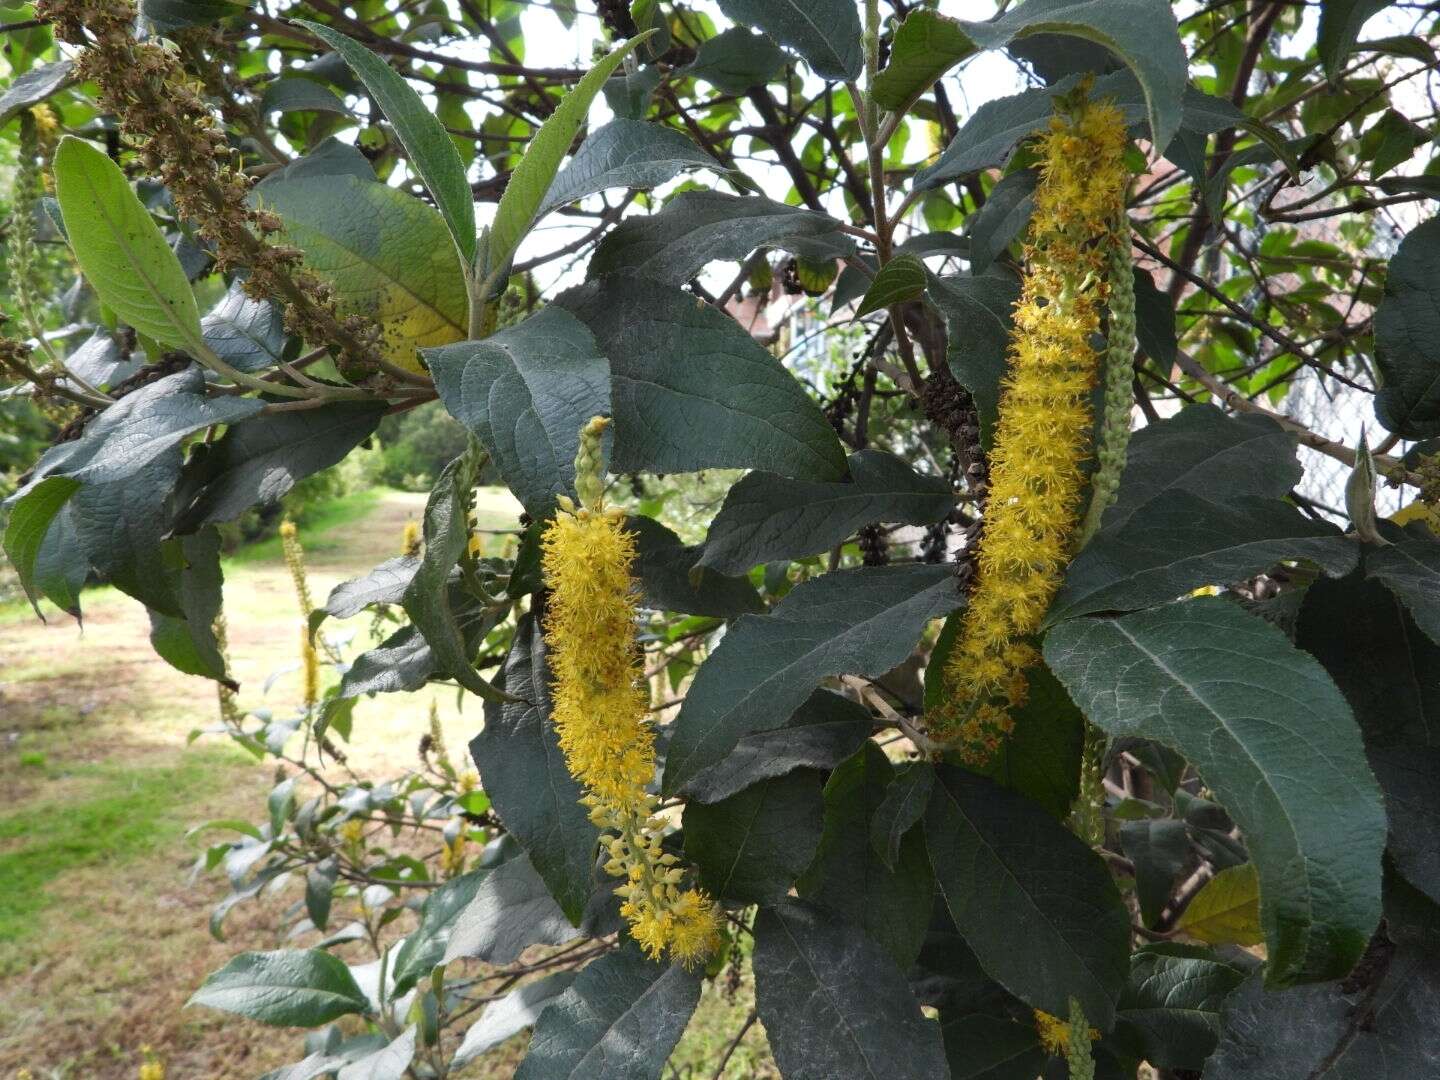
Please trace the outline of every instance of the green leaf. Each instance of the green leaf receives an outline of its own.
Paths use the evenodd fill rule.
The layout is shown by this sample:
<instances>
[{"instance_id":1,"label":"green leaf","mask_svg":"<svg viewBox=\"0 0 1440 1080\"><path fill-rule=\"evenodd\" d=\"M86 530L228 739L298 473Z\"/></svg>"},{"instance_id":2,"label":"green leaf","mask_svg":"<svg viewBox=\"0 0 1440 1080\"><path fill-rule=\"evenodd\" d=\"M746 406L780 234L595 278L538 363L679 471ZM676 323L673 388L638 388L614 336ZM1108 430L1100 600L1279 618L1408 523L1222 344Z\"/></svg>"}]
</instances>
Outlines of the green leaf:
<instances>
[{"instance_id":1,"label":"green leaf","mask_svg":"<svg viewBox=\"0 0 1440 1080\"><path fill-rule=\"evenodd\" d=\"M907 969L919 953L929 924L934 895L934 879L927 859L921 830L906 829L895 844L896 858L889 864L870 842L877 817L894 781L895 770L879 746L867 741L856 755L836 769L824 787L824 833L814 861L796 887L800 897L840 915L863 930L887 952L901 970ZM893 816L883 827L894 823Z\"/></svg>"},{"instance_id":2,"label":"green leaf","mask_svg":"<svg viewBox=\"0 0 1440 1080\"><path fill-rule=\"evenodd\" d=\"M1004 1017L957 1010L945 1003L940 1010L951 1080L1027 1080L1042 1075L1051 1058L1040 1042L1034 1023L1021 1023Z\"/></svg>"},{"instance_id":3,"label":"green leaf","mask_svg":"<svg viewBox=\"0 0 1440 1080\"><path fill-rule=\"evenodd\" d=\"M587 137L568 165L556 176L537 215L611 188L652 189L689 169L706 168L721 171L724 167L714 157L702 150L685 134L660 124L619 117Z\"/></svg>"},{"instance_id":4,"label":"green leaf","mask_svg":"<svg viewBox=\"0 0 1440 1080\"><path fill-rule=\"evenodd\" d=\"M417 1033L417 1026L412 1024L393 1040L386 1045L345 1065L336 1075L336 1080L404 1080L415 1054Z\"/></svg>"},{"instance_id":5,"label":"green leaf","mask_svg":"<svg viewBox=\"0 0 1440 1080\"><path fill-rule=\"evenodd\" d=\"M1316 47L1323 62L1326 75L1332 80L1338 77L1346 59L1355 47L1361 30L1367 20L1390 5L1390 0L1321 0Z\"/></svg>"},{"instance_id":6,"label":"green leaf","mask_svg":"<svg viewBox=\"0 0 1440 1080\"><path fill-rule=\"evenodd\" d=\"M981 773L1003 786L1024 796L1045 809L1058 820L1066 820L1078 792L1078 779L1084 739L1084 718L1063 687L1044 664L1035 664L1025 672L1029 692L1025 704L1012 711L1014 728L1002 747Z\"/></svg>"},{"instance_id":7,"label":"green leaf","mask_svg":"<svg viewBox=\"0 0 1440 1080\"><path fill-rule=\"evenodd\" d=\"M814 770L802 769L771 779L764 779L727 798L707 804L692 802L686 806L683 818L685 855L697 868L703 888L716 899L759 904L784 898L795 880L809 864L820 841L824 806L821 796L822 776Z\"/></svg>"},{"instance_id":8,"label":"green leaf","mask_svg":"<svg viewBox=\"0 0 1440 1080\"><path fill-rule=\"evenodd\" d=\"M193 26L205 26L247 11L246 5L225 0L140 0L140 13L152 23L159 33L166 34Z\"/></svg>"},{"instance_id":9,"label":"green leaf","mask_svg":"<svg viewBox=\"0 0 1440 1080\"><path fill-rule=\"evenodd\" d=\"M699 975L677 965L668 967L646 960L632 941L586 966L572 985L540 1016L528 1052L515 1075L515 1080L657 1080L699 1001L701 985Z\"/></svg>"},{"instance_id":10,"label":"green leaf","mask_svg":"<svg viewBox=\"0 0 1440 1080\"><path fill-rule=\"evenodd\" d=\"M1376 417L1390 431L1410 439L1440 435L1440 219L1430 219L1407 234L1390 261L1382 300L1374 316L1376 359L1382 386L1375 400Z\"/></svg>"},{"instance_id":11,"label":"green leaf","mask_svg":"<svg viewBox=\"0 0 1440 1080\"><path fill-rule=\"evenodd\" d=\"M720 10L737 23L756 27L783 45L789 46L805 60L817 76L831 81L858 80L864 63L858 10L853 0L720 0Z\"/></svg>"},{"instance_id":12,"label":"green leaf","mask_svg":"<svg viewBox=\"0 0 1440 1080\"><path fill-rule=\"evenodd\" d=\"M838 230L841 223L831 216L773 201L762 196L740 196L710 191L687 191L670 200L656 215L626 218L606 234L591 259L586 274L591 280L624 272L674 285L686 283L712 261L741 261L759 247L778 247L793 251L803 240L819 241L823 253L839 257L852 253L855 245Z\"/></svg>"},{"instance_id":13,"label":"green leaf","mask_svg":"<svg viewBox=\"0 0 1440 1080\"><path fill-rule=\"evenodd\" d=\"M496 211L490 234L484 270L487 276L503 272L539 212L558 170L589 110L594 99L625 57L650 35L646 32L621 45L595 64L565 97L528 142L523 157L512 173Z\"/></svg>"},{"instance_id":14,"label":"green leaf","mask_svg":"<svg viewBox=\"0 0 1440 1080\"><path fill-rule=\"evenodd\" d=\"M453 1069L464 1065L534 1024L549 1006L557 1002L575 980L576 972L561 971L519 987L486 1007L480 1019L468 1029L450 1064Z\"/></svg>"},{"instance_id":15,"label":"green leaf","mask_svg":"<svg viewBox=\"0 0 1440 1080\"><path fill-rule=\"evenodd\" d=\"M181 613L180 618L152 610L150 640L155 651L173 667L184 673L213 679L234 689L237 685L229 679L225 662L214 633L214 623L222 608L223 577L220 562L220 538L214 527L207 527L196 534L169 541L166 548L178 548L179 567L166 567L174 580Z\"/></svg>"},{"instance_id":16,"label":"green leaf","mask_svg":"<svg viewBox=\"0 0 1440 1080\"><path fill-rule=\"evenodd\" d=\"M782 1076L804 1080L843 1076L850 1080L930 1080L947 1075L938 1025L924 1017L900 970L884 950L858 928L809 903L790 901L761 909L755 921L753 962L757 1010Z\"/></svg>"},{"instance_id":17,"label":"green leaf","mask_svg":"<svg viewBox=\"0 0 1440 1080\"><path fill-rule=\"evenodd\" d=\"M925 822L925 841L938 883L955 923L988 975L1031 1006L1056 1015L1068 1014L1070 997L1079 1000L1088 1019L1103 1031L1112 1027L1115 1005L1126 978L1130 930L1129 916L1102 861L1068 829L1031 801L961 769L939 768Z\"/></svg>"},{"instance_id":18,"label":"green leaf","mask_svg":"<svg viewBox=\"0 0 1440 1080\"><path fill-rule=\"evenodd\" d=\"M510 859L481 877L466 902L449 916L450 926L448 938L438 958L447 963L463 958L474 958L488 964L502 965L514 962L525 949L533 945L558 946L579 937L581 933L562 911L527 857L521 856Z\"/></svg>"},{"instance_id":19,"label":"green leaf","mask_svg":"<svg viewBox=\"0 0 1440 1080\"><path fill-rule=\"evenodd\" d=\"M926 273L924 263L914 255L902 253L880 268L861 301L856 313L857 319L878 310L919 297L924 291L926 283Z\"/></svg>"},{"instance_id":20,"label":"green leaf","mask_svg":"<svg viewBox=\"0 0 1440 1080\"><path fill-rule=\"evenodd\" d=\"M393 953L390 976L394 983L393 994L397 997L406 993L421 981L428 978L436 966L446 959L446 951L457 921L469 907L491 871L476 870L448 881L428 894L420 911L419 925ZM524 862L518 858L511 863Z\"/></svg>"},{"instance_id":21,"label":"green leaf","mask_svg":"<svg viewBox=\"0 0 1440 1080\"><path fill-rule=\"evenodd\" d=\"M646 605L659 610L723 618L764 611L764 603L749 579L743 576L727 576L706 567L692 576L692 568L701 549L683 544L678 536L657 521L643 516L627 517L626 530L636 534L637 555L631 571L639 584Z\"/></svg>"},{"instance_id":22,"label":"green leaf","mask_svg":"<svg viewBox=\"0 0 1440 1080\"><path fill-rule=\"evenodd\" d=\"M72 503L66 503L56 515L45 534L34 562L33 582L36 590L62 610L73 617L79 618L81 592L92 571L87 557L78 541Z\"/></svg>"},{"instance_id":23,"label":"green leaf","mask_svg":"<svg viewBox=\"0 0 1440 1080\"><path fill-rule=\"evenodd\" d=\"M71 83L74 60L64 59L43 65L15 77L0 96L0 128L24 111L44 101L59 90Z\"/></svg>"},{"instance_id":24,"label":"green leaf","mask_svg":"<svg viewBox=\"0 0 1440 1080\"><path fill-rule=\"evenodd\" d=\"M593 416L611 414L609 365L586 326L563 308L551 304L525 320L480 341L466 341L424 352L442 401L451 414L472 432L493 458L505 482L534 519L543 519L553 511L555 496L573 491L574 463L581 428Z\"/></svg>"},{"instance_id":25,"label":"green leaf","mask_svg":"<svg viewBox=\"0 0 1440 1080\"><path fill-rule=\"evenodd\" d=\"M341 700L349 700L362 694L408 692L422 688L437 672L437 664L432 650L416 627L407 625L390 635L379 645L359 655L342 678L338 695Z\"/></svg>"},{"instance_id":26,"label":"green leaf","mask_svg":"<svg viewBox=\"0 0 1440 1080\"><path fill-rule=\"evenodd\" d=\"M973 274L983 274L1027 227L1033 211L1035 190L1038 182L1038 172L1033 169L1025 169L1003 177L991 191L969 228L970 252L970 266Z\"/></svg>"},{"instance_id":27,"label":"green leaf","mask_svg":"<svg viewBox=\"0 0 1440 1080\"><path fill-rule=\"evenodd\" d=\"M1400 947L1391 952L1383 946L1373 951L1374 962L1365 964L1351 979L1277 993L1268 990L1259 977L1249 979L1227 1002L1219 1046L1205 1065L1205 1080L1353 1080L1364 1077L1419 1077L1433 1073L1436 1059L1433 1020L1440 1003L1440 966L1434 953L1418 948Z\"/></svg>"},{"instance_id":28,"label":"green leaf","mask_svg":"<svg viewBox=\"0 0 1440 1080\"><path fill-rule=\"evenodd\" d=\"M203 524L234 520L252 506L273 506L302 479L338 463L376 430L387 408L384 404L336 402L318 409L258 416L230 426L219 441L209 445L189 468L201 486L188 506L177 517L175 529L187 531Z\"/></svg>"},{"instance_id":29,"label":"green leaf","mask_svg":"<svg viewBox=\"0 0 1440 1080\"><path fill-rule=\"evenodd\" d=\"M978 50L960 21L926 9L911 10L894 34L888 63L876 79L872 92L875 102L889 111L903 112L949 69Z\"/></svg>"},{"instance_id":30,"label":"green leaf","mask_svg":"<svg viewBox=\"0 0 1440 1080\"><path fill-rule=\"evenodd\" d=\"M877 450L863 450L849 456L847 480L829 483L795 480L760 471L751 472L730 488L720 512L711 523L698 565L726 573L742 573L761 563L792 560L823 552L851 537L857 528L873 522L896 522L913 525L929 524L945 517L953 509L954 496L946 479L920 475L896 456Z\"/></svg>"},{"instance_id":31,"label":"green leaf","mask_svg":"<svg viewBox=\"0 0 1440 1080\"><path fill-rule=\"evenodd\" d=\"M872 850L878 855L885 868L894 873L900 858L901 843L905 836L923 818L933 784L934 772L928 762L920 761L911 763L898 769L871 817L869 833Z\"/></svg>"},{"instance_id":32,"label":"green leaf","mask_svg":"<svg viewBox=\"0 0 1440 1080\"><path fill-rule=\"evenodd\" d=\"M546 663L544 639L531 614L520 617L499 684L521 701L486 705L484 725L469 746L484 786L508 832L526 849L535 867L571 922L578 922L591 893L598 831L579 802L583 791L567 769L550 716L550 673Z\"/></svg>"},{"instance_id":33,"label":"green leaf","mask_svg":"<svg viewBox=\"0 0 1440 1080\"><path fill-rule=\"evenodd\" d=\"M306 266L334 287L341 310L368 315L381 325L383 354L391 361L417 371L415 350L459 340L466 335L466 298L464 278L445 241L445 227L439 215L422 201L383 184L349 175L272 178L255 189L254 199L283 218L285 239L303 251Z\"/></svg>"},{"instance_id":34,"label":"green leaf","mask_svg":"<svg viewBox=\"0 0 1440 1080\"><path fill-rule=\"evenodd\" d=\"M430 647L442 669L466 689L489 702L505 701L509 697L479 677L473 665L473 652L462 633L446 583L467 549L470 535L467 511L479 468L473 451L468 451L448 464L437 480L426 505L423 522L424 547L421 561L401 604Z\"/></svg>"},{"instance_id":35,"label":"green leaf","mask_svg":"<svg viewBox=\"0 0 1440 1080\"><path fill-rule=\"evenodd\" d=\"M1159 505L1164 496L1187 491L1214 504L1245 496L1281 499L1301 480L1302 470L1296 459L1294 438L1270 418L1253 414L1232 417L1211 406L1189 406L1169 418L1147 425L1132 437L1116 503L1104 514L1104 527L1117 528L1142 507Z\"/></svg>"},{"instance_id":36,"label":"green leaf","mask_svg":"<svg viewBox=\"0 0 1440 1080\"><path fill-rule=\"evenodd\" d=\"M1153 277L1149 272L1137 268L1134 273L1137 328L1137 344L1147 357L1168 368L1175 363L1178 344L1174 301L1167 292L1163 292L1155 286Z\"/></svg>"},{"instance_id":37,"label":"green leaf","mask_svg":"<svg viewBox=\"0 0 1440 1080\"><path fill-rule=\"evenodd\" d=\"M829 771L854 754L871 735L874 725L867 708L830 690L817 690L794 712L783 727L743 735L728 756L686 782L680 793L693 802L709 803L729 797L760 780L783 775L800 767Z\"/></svg>"},{"instance_id":38,"label":"green leaf","mask_svg":"<svg viewBox=\"0 0 1440 1080\"><path fill-rule=\"evenodd\" d=\"M1397 870L1412 884L1440 904L1440 853L1434 840L1440 833L1440 747L1409 744L1373 748L1369 749L1369 760L1384 793L1389 825L1388 851Z\"/></svg>"},{"instance_id":39,"label":"green leaf","mask_svg":"<svg viewBox=\"0 0 1440 1080\"><path fill-rule=\"evenodd\" d=\"M1404 744L1440 746L1440 647L1422 632L1407 609L1379 580L1359 572L1339 580L1319 579L1306 590L1297 624L1296 643L1323 663L1354 711L1367 747L1387 747Z\"/></svg>"},{"instance_id":40,"label":"green leaf","mask_svg":"<svg viewBox=\"0 0 1440 1080\"><path fill-rule=\"evenodd\" d=\"M232 366L250 374L274 366L282 360L286 337L281 310L268 301L257 301L244 292L243 283L236 281L222 298L201 320L201 327L205 340L214 352Z\"/></svg>"},{"instance_id":41,"label":"green leaf","mask_svg":"<svg viewBox=\"0 0 1440 1080\"><path fill-rule=\"evenodd\" d=\"M1076 556L1044 622L1047 626L1093 612L1132 610L1168 602L1205 585L1222 585L1248 578L1285 559L1311 559L1332 576L1342 576L1356 567L1360 546L1330 522L1311 519L1286 502L1252 497L1231 498L1224 504L1210 502L1188 492L1171 490L1138 508L1117 527L1103 527Z\"/></svg>"},{"instance_id":42,"label":"green leaf","mask_svg":"<svg viewBox=\"0 0 1440 1080\"><path fill-rule=\"evenodd\" d=\"M1131 955L1129 982L1121 996L1117 1013L1118 1035L1132 1045L1135 1053L1159 1068L1201 1070L1217 1043L1221 1028L1221 1010L1228 996L1245 980L1244 969L1215 958L1205 950L1169 943L1145 946Z\"/></svg>"},{"instance_id":43,"label":"green leaf","mask_svg":"<svg viewBox=\"0 0 1440 1080\"><path fill-rule=\"evenodd\" d=\"M68 476L48 476L31 486L13 504L4 535L4 550L37 614L40 595L35 582L36 561L51 525L66 504L81 486L81 482ZM78 602L71 614L78 615Z\"/></svg>"},{"instance_id":44,"label":"green leaf","mask_svg":"<svg viewBox=\"0 0 1440 1080\"><path fill-rule=\"evenodd\" d=\"M1121 849L1134 865L1135 889L1144 925L1153 926L1169 900L1175 879L1189 862L1190 850L1186 826L1183 821L1171 818L1155 820L1122 821L1118 830Z\"/></svg>"},{"instance_id":45,"label":"green leaf","mask_svg":"<svg viewBox=\"0 0 1440 1080\"><path fill-rule=\"evenodd\" d=\"M1368 575L1378 579L1404 604L1418 625L1434 641L1440 644L1440 544L1428 539L1407 538L1367 554L1365 566Z\"/></svg>"},{"instance_id":46,"label":"green leaf","mask_svg":"<svg viewBox=\"0 0 1440 1080\"><path fill-rule=\"evenodd\" d=\"M435 200L458 253L461 265L468 271L475 261L477 243L473 198L464 164L448 133L405 79L366 47L329 27L300 18L293 22L306 28L336 50L378 103L405 148L407 158ZM345 207L351 213L359 212L354 207Z\"/></svg>"},{"instance_id":47,"label":"green leaf","mask_svg":"<svg viewBox=\"0 0 1440 1080\"><path fill-rule=\"evenodd\" d=\"M56 194L63 215L70 244L83 273L103 303L138 332L174 349L193 350L202 337L198 307L181 264L118 167L105 153L70 135L61 140L53 160Z\"/></svg>"},{"instance_id":48,"label":"green leaf","mask_svg":"<svg viewBox=\"0 0 1440 1080\"><path fill-rule=\"evenodd\" d=\"M1260 881L1255 863L1245 863L1221 871L1201 888L1176 923L1177 930L1206 943L1251 946L1264 942L1260 913Z\"/></svg>"},{"instance_id":49,"label":"green leaf","mask_svg":"<svg viewBox=\"0 0 1440 1080\"><path fill-rule=\"evenodd\" d=\"M266 87L259 106L261 113L267 115L272 112L320 111L350 116L352 112L333 91L313 79L301 77L282 77L270 82Z\"/></svg>"},{"instance_id":50,"label":"green leaf","mask_svg":"<svg viewBox=\"0 0 1440 1080\"><path fill-rule=\"evenodd\" d=\"M657 65L640 68L634 75L616 74L607 80L602 90L607 104L616 116L624 119L643 120L661 79L661 72Z\"/></svg>"},{"instance_id":51,"label":"green leaf","mask_svg":"<svg viewBox=\"0 0 1440 1080\"><path fill-rule=\"evenodd\" d=\"M682 72L706 81L722 93L740 95L754 87L763 86L778 74L785 63L786 56L769 37L736 26L702 42L693 62Z\"/></svg>"},{"instance_id":52,"label":"green leaf","mask_svg":"<svg viewBox=\"0 0 1440 1080\"><path fill-rule=\"evenodd\" d=\"M1020 296L1020 284L1013 274L999 267L979 276L928 277L928 295L947 321L947 362L956 379L974 398L981 424L982 443L989 447L998 421L1002 379L1006 373L1013 309Z\"/></svg>"},{"instance_id":53,"label":"green leaf","mask_svg":"<svg viewBox=\"0 0 1440 1080\"><path fill-rule=\"evenodd\" d=\"M844 452L834 432L806 390L782 364L727 315L679 289L637 278L615 277L567 291L555 302L587 324L610 363L615 431L610 466L614 472L686 472L709 468L756 468L809 479L834 480L844 474Z\"/></svg>"},{"instance_id":54,"label":"green leaf","mask_svg":"<svg viewBox=\"0 0 1440 1080\"><path fill-rule=\"evenodd\" d=\"M276 1026L315 1027L350 1014L367 1014L371 1005L344 962L322 949L241 953L222 968L210 975L186 1004L209 1006Z\"/></svg>"},{"instance_id":55,"label":"green leaf","mask_svg":"<svg viewBox=\"0 0 1440 1080\"><path fill-rule=\"evenodd\" d=\"M741 616L699 670L676 720L667 753L663 790L673 794L704 770L727 757L744 735L781 727L824 678L842 673L879 677L908 657L928 622L960 606L963 600L949 567L912 564L833 572L798 585L768 616Z\"/></svg>"},{"instance_id":56,"label":"green leaf","mask_svg":"<svg viewBox=\"0 0 1440 1080\"><path fill-rule=\"evenodd\" d=\"M1312 657L1294 648L1281 631L1220 598L1204 598L1120 617L1080 619L1055 627L1045 639L1045 658L1091 721L1113 736L1137 736L1163 743L1189 760L1244 833L1260 877L1271 983L1278 986L1342 975L1357 961L1379 917L1379 856L1384 843L1385 821L1379 791L1367 765L1352 712L1326 673Z\"/></svg>"},{"instance_id":57,"label":"green leaf","mask_svg":"<svg viewBox=\"0 0 1440 1080\"><path fill-rule=\"evenodd\" d=\"M1002 48L1012 40L1039 33L1054 33L1083 38L1111 50L1131 68L1144 91L1156 151L1165 148L1180 126L1188 60L1169 0L1027 0L989 23L963 23L964 29L977 44L988 49Z\"/></svg>"}]
</instances>

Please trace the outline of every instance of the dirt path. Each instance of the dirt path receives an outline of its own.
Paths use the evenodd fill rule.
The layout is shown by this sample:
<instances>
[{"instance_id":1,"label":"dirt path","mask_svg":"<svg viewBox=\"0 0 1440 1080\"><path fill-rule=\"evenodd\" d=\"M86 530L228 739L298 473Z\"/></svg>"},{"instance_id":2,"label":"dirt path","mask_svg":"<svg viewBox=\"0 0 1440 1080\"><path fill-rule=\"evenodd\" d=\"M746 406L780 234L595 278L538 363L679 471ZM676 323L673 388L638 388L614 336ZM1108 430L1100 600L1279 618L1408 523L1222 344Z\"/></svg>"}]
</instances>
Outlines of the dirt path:
<instances>
[{"instance_id":1,"label":"dirt path","mask_svg":"<svg viewBox=\"0 0 1440 1080\"><path fill-rule=\"evenodd\" d=\"M227 891L218 876L187 884L188 866L213 836L185 837L187 827L218 818L260 819L274 772L213 735L188 746L190 733L215 722L215 696L211 684L174 672L151 652L144 609L110 589L86 593L83 629L61 616L43 625L25 612L0 613L0 825L0 1077L28 1067L35 1077L133 1078L146 1045L167 1062L169 1077L246 1078L298 1057L299 1038L208 1011L182 1009L200 979L239 950L277 948L273 927L291 897L240 906L225 924L230 941L218 944L205 931L209 908ZM234 674L242 682L241 706L288 705L298 696L297 650L301 620L289 575L273 541L226 564L226 599ZM397 553L405 523L423 511L423 496L387 491L355 518L324 531L302 530L312 595L319 603L334 585ZM456 713L453 694L420 692L363 703L357 710L352 759L374 773L399 773L410 764L432 697L440 704L452 753L459 755L480 717ZM481 500L482 527L512 528L520 508L501 490ZM363 636L369 621L362 616L330 631Z\"/></svg>"}]
</instances>

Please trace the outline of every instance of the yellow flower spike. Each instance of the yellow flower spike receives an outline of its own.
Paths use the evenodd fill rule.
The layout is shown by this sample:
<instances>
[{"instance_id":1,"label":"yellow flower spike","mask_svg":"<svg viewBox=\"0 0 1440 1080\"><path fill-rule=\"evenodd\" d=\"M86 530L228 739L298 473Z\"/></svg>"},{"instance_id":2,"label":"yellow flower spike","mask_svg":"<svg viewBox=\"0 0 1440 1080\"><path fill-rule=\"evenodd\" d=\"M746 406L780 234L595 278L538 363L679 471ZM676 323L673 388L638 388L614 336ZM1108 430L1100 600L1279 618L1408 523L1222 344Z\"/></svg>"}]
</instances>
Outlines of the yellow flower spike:
<instances>
[{"instance_id":1,"label":"yellow flower spike","mask_svg":"<svg viewBox=\"0 0 1440 1080\"><path fill-rule=\"evenodd\" d=\"M1123 114L1110 104L1070 101L1067 114L1055 117L1039 143L1041 174L1026 254L1027 271L1015 313L1009 363L990 463L990 484L973 593L945 672L946 700L929 718L932 736L953 746L967 764L982 766L992 757L1013 725L1008 711L1025 700L1023 672L1037 654L1024 640L1036 632L1057 588L1069 556L1085 481L1082 464L1088 454L1092 420L1088 400L1099 371L1101 314L1107 287L1105 240L1122 218L1127 172L1123 160L1127 138Z\"/></svg>"},{"instance_id":2,"label":"yellow flower spike","mask_svg":"<svg viewBox=\"0 0 1440 1080\"><path fill-rule=\"evenodd\" d=\"M300 629L301 635L301 655L303 678L303 701L306 709L313 709L320 698L320 682L319 659L315 648L311 641L308 627L302 625Z\"/></svg>"},{"instance_id":3,"label":"yellow flower spike","mask_svg":"<svg viewBox=\"0 0 1440 1080\"><path fill-rule=\"evenodd\" d=\"M414 520L408 520L405 525L402 535L401 554L405 556L418 556L421 548L422 536L420 524Z\"/></svg>"},{"instance_id":4,"label":"yellow flower spike","mask_svg":"<svg viewBox=\"0 0 1440 1080\"><path fill-rule=\"evenodd\" d=\"M583 801L594 824L614 834L602 840L607 872L626 880L617 889L632 936L652 960L668 954L687 966L702 962L719 944L720 913L711 899L695 889L681 892L675 887L683 877L659 841L664 822L655 817L656 799L645 790L655 771L654 736L636 638L632 567L636 555L635 536L624 529L624 511L604 506L602 437L610 421L597 416L583 427L576 462L578 504L565 498L542 540L542 566L549 591L545 617L545 633L554 680L552 718L568 769L587 790Z\"/></svg>"}]
</instances>

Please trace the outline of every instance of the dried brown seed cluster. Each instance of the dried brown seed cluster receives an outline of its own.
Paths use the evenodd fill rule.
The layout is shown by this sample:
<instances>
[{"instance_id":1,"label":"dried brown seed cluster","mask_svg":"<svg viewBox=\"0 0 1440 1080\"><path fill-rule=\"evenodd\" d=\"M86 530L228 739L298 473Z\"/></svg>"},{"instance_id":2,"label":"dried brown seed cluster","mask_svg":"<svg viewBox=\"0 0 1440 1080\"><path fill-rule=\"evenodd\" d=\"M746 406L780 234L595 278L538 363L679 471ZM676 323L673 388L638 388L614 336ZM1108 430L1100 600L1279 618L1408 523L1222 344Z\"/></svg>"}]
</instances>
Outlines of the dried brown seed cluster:
<instances>
[{"instance_id":1,"label":"dried brown seed cluster","mask_svg":"<svg viewBox=\"0 0 1440 1080\"><path fill-rule=\"evenodd\" d=\"M136 13L132 0L41 0L36 13L51 22L59 38L84 48L77 74L98 84L102 106L116 114L146 166L166 184L181 215L195 222L201 234L213 243L221 271L247 270L246 291L255 298L276 299L283 305L287 327L307 341L330 348L346 369L369 373L378 370L380 329L370 318L339 312L332 287L302 267L300 250L265 239L282 227L277 215L251 207L246 200L251 182L236 165L226 134L205 99L203 85L189 75L171 48L157 40L137 41L132 34Z\"/></svg>"}]
</instances>

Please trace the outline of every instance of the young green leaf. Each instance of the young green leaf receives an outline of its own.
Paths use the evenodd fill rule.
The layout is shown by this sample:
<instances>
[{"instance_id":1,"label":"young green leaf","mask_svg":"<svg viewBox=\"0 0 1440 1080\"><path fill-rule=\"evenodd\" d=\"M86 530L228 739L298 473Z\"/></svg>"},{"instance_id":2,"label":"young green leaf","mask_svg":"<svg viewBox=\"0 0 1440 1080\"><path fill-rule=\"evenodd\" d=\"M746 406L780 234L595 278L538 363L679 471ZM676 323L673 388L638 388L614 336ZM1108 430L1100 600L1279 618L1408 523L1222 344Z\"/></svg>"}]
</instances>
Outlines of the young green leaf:
<instances>
[{"instance_id":1,"label":"young green leaf","mask_svg":"<svg viewBox=\"0 0 1440 1080\"><path fill-rule=\"evenodd\" d=\"M278 1026L318 1026L346 1015L369 1012L369 1002L344 961L320 949L291 949L266 952L247 952L235 957L223 968L211 974L189 1000L188 1005L205 1005Z\"/></svg>"},{"instance_id":2,"label":"young green leaf","mask_svg":"<svg viewBox=\"0 0 1440 1080\"><path fill-rule=\"evenodd\" d=\"M187 350L202 341L199 311L184 269L117 165L106 154L80 139L68 136L61 140L53 161L57 196L72 249L86 278L104 304L139 333L170 347Z\"/></svg>"},{"instance_id":3,"label":"young green leaf","mask_svg":"<svg viewBox=\"0 0 1440 1080\"><path fill-rule=\"evenodd\" d=\"M483 275L487 277L503 272L534 221L561 164L594 99L627 55L651 35L652 30L627 41L598 62L565 97L531 139L521 160L512 174L497 208L490 234Z\"/></svg>"},{"instance_id":4,"label":"young green leaf","mask_svg":"<svg viewBox=\"0 0 1440 1080\"><path fill-rule=\"evenodd\" d=\"M477 243L473 199L464 164L447 131L405 79L369 49L329 27L296 18L296 24L306 27L338 52L378 102L387 119L391 122L410 160L434 198L455 243L463 267L468 272L474 262Z\"/></svg>"},{"instance_id":5,"label":"young green leaf","mask_svg":"<svg viewBox=\"0 0 1440 1080\"><path fill-rule=\"evenodd\" d=\"M926 284L925 266L921 259L911 253L898 256L880 268L863 298L856 313L857 318L897 303L914 299L924 292Z\"/></svg>"}]
</instances>

